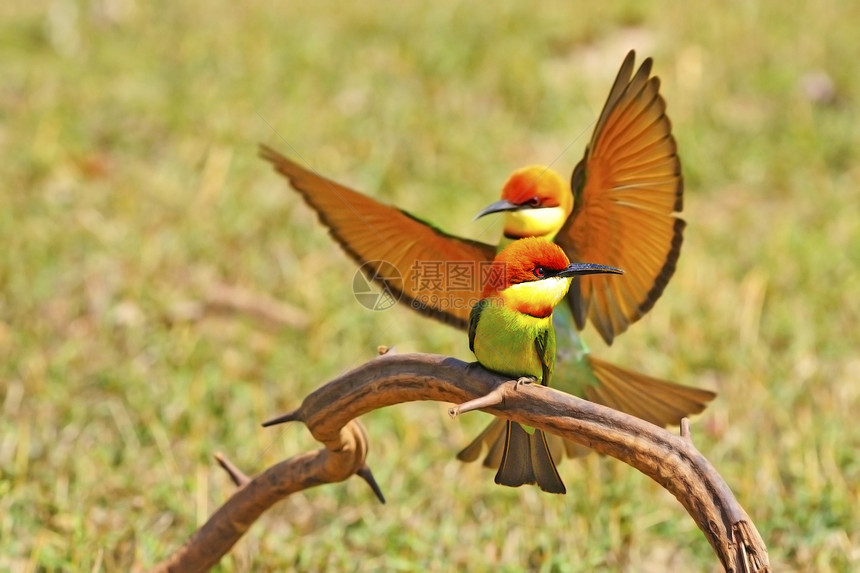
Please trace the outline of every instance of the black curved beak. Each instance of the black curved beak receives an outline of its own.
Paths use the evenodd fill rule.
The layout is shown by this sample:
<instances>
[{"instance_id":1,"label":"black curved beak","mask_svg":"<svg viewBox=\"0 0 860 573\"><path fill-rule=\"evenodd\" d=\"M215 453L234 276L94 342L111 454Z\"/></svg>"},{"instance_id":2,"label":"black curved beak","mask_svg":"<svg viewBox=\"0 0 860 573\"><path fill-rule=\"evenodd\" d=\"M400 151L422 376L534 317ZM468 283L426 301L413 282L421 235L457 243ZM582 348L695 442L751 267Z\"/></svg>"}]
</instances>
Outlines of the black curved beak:
<instances>
[{"instance_id":1,"label":"black curved beak","mask_svg":"<svg viewBox=\"0 0 860 573\"><path fill-rule=\"evenodd\" d=\"M555 276L562 277L570 277L594 274L623 274L623 271L614 267L590 263L573 263L556 274Z\"/></svg>"},{"instance_id":2,"label":"black curved beak","mask_svg":"<svg viewBox=\"0 0 860 573\"><path fill-rule=\"evenodd\" d=\"M499 200L489 205L483 209L475 216L473 220L476 220L486 215L495 213L519 210L523 207L507 200Z\"/></svg>"}]
</instances>

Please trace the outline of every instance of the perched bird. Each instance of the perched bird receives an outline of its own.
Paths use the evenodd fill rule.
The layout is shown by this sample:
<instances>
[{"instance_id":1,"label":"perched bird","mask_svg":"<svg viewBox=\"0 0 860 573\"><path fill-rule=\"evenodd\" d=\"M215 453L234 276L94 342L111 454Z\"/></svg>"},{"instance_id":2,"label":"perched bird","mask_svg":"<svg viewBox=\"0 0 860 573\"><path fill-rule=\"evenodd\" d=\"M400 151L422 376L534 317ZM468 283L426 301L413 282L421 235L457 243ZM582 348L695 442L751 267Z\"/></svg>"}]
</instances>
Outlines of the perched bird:
<instances>
[{"instance_id":1,"label":"perched bird","mask_svg":"<svg viewBox=\"0 0 860 573\"><path fill-rule=\"evenodd\" d=\"M480 364L488 369L512 376L528 376L545 385L549 385L555 363L556 337L552 321L553 308L563 300L574 276L604 273L622 274L620 270L597 264L571 263L561 248L550 242L537 238L525 238L513 242L495 257L480 300L475 304L470 313L469 344ZM513 487L535 483L544 491L563 494L565 490L543 432L539 430L528 432L516 422L505 421L500 464L495 479L496 483Z\"/></svg>"},{"instance_id":2,"label":"perched bird","mask_svg":"<svg viewBox=\"0 0 860 573\"><path fill-rule=\"evenodd\" d=\"M683 188L680 164L657 77L652 77L650 57L633 74L635 53L631 51L623 62L582 160L575 168L569 184L548 167L532 166L515 171L503 187L501 200L485 208L478 216L501 212L505 214L504 236L496 246L451 235L412 215L325 178L263 145L260 154L284 176L318 214L332 236L366 273L412 309L464 330L470 325L470 309L483 293L482 271L508 242L521 237L538 237L556 242L574 262L596 261L624 269L625 275L608 280L598 276L574 277L567 298L571 313L556 312L561 367L553 381L560 389L660 425L677 424L683 417L702 411L715 393L676 384L613 365L592 356L578 334L588 320L608 344L653 306L673 274L680 251L684 222L674 214L682 209ZM501 458L504 423L498 419L457 456L467 462L478 458L484 442L490 446L484 465L497 468ZM459 280L455 290L447 281L426 280L428 272L471 264L471 280ZM402 281L388 281L378 268L384 261L400 270ZM569 456L579 453L575 445L566 441L564 450Z\"/></svg>"}]
</instances>

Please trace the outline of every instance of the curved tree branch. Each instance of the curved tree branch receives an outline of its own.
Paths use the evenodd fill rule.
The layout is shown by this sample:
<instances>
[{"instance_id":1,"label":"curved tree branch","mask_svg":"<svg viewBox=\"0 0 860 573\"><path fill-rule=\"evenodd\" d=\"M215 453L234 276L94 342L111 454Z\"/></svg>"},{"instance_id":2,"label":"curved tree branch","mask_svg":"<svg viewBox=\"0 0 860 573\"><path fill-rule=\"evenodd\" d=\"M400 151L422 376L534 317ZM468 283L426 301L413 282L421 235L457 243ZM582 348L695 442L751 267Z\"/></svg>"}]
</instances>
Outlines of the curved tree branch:
<instances>
[{"instance_id":1,"label":"curved tree branch","mask_svg":"<svg viewBox=\"0 0 860 573\"><path fill-rule=\"evenodd\" d=\"M452 416L477 408L572 440L629 464L659 483L679 500L704 533L727 572L770 571L766 547L754 525L713 466L694 448L685 419L680 436L631 416L540 385L518 383L474 365L436 354L383 355L329 382L306 397L299 408L264 425L301 420L326 448L281 462L251 480L221 457L219 462L240 488L185 545L166 561L158 565L154 571L205 571L212 567L266 509L293 492L325 483L339 482L356 473L365 479L383 500L366 462L367 436L355 418L370 411L393 404L419 400L432 400L461 404L449 410Z\"/></svg>"}]
</instances>

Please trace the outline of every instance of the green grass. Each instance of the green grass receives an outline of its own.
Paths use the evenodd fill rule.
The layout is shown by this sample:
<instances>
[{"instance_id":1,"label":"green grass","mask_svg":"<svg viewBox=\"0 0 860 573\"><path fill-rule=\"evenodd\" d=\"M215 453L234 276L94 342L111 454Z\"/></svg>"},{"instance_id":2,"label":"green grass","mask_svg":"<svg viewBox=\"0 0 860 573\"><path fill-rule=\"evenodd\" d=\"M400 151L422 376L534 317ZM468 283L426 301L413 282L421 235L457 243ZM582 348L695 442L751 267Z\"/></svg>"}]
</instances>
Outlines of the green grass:
<instances>
[{"instance_id":1,"label":"green grass","mask_svg":"<svg viewBox=\"0 0 860 573\"><path fill-rule=\"evenodd\" d=\"M258 422L292 408L319 383L372 356L378 343L471 359L464 334L397 309L373 314L355 303L350 288L355 267L333 244L298 198L255 154L258 141L301 156L322 173L440 223L445 229L492 241L497 227L480 236L470 217L491 200L514 167L555 159L595 118L627 48L655 57L684 165L688 229L678 271L655 309L608 350L589 332L595 354L661 377L716 389L720 397L693 424L695 442L723 475L767 541L775 570L850 571L860 566L860 382L860 213L860 177L856 29L860 7L835 0L800 7L779 2L735 2L711 9L675 3L555 3L537 9L502 1L495 10L445 1L427 7L371 2L279 7L260 1L237 11L232 3L50 2L13 1L0 8L0 154L0 571L111 571L148 568L179 546L234 489L211 457L220 449L249 473L317 446L300 425L261 430ZM719 570L710 547L676 500L629 467L597 456L560 466L569 494L563 498L493 485L491 472L452 457L486 421L476 413L451 422L442 403L400 405L364 417L372 445L369 461L390 502L382 507L359 479L294 495L264 516L217 568L222 571L333 570L610 571ZM201 320L182 320L182 310L219 283L264 293L304 310L313 322L306 328L276 328L242 315L207 315ZM834 102L815 102L801 87L810 72L825 72L836 86ZM580 137L555 165L571 170L586 142Z\"/></svg>"}]
</instances>

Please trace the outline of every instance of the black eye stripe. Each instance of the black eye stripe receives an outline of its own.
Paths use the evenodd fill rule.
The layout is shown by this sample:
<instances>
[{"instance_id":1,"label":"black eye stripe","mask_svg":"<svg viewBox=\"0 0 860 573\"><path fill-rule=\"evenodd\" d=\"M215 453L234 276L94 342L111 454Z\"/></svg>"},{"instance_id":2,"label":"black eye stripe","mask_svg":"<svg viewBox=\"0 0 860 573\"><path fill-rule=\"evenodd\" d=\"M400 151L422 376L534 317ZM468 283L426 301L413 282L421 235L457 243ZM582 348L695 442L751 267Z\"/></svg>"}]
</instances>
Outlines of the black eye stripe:
<instances>
[{"instance_id":1,"label":"black eye stripe","mask_svg":"<svg viewBox=\"0 0 860 573\"><path fill-rule=\"evenodd\" d=\"M538 197L531 197L531 198L524 200L521 202L517 203L517 205L521 206L538 207L542 205L542 200Z\"/></svg>"}]
</instances>

